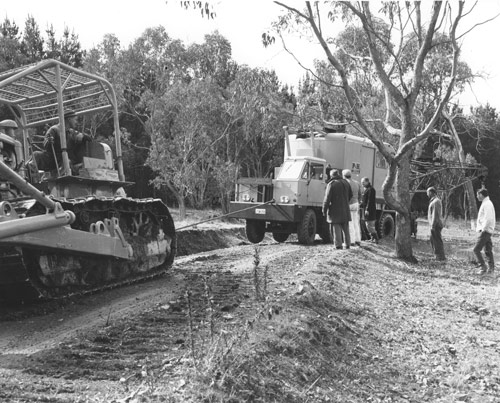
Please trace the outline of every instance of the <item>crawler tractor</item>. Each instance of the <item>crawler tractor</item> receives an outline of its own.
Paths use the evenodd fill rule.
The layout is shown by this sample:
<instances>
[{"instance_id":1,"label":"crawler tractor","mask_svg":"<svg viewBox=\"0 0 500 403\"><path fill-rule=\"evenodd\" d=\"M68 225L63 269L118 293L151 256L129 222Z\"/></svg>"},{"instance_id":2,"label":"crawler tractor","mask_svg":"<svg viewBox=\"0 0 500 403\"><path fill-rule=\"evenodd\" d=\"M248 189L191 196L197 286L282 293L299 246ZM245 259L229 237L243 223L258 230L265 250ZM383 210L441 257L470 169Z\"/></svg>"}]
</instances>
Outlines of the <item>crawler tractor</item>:
<instances>
[{"instance_id":1,"label":"crawler tractor","mask_svg":"<svg viewBox=\"0 0 500 403\"><path fill-rule=\"evenodd\" d=\"M38 64L0 73L0 103L4 111L9 110L14 119L0 122L0 300L17 300L38 297L53 298L98 290L163 273L172 265L176 250L175 227L167 206L160 199L135 199L126 196L126 188L133 183L126 181L124 176L116 96L110 83L102 78L54 60L47 60ZM92 140L86 144L80 169L76 174L69 162L63 115L68 109L80 116L90 116L100 112L110 113L113 119L116 152L114 159L109 145ZM38 169L33 154L36 147L35 128L56 123L60 124L62 163L54 171L44 172Z\"/></svg>"}]
</instances>

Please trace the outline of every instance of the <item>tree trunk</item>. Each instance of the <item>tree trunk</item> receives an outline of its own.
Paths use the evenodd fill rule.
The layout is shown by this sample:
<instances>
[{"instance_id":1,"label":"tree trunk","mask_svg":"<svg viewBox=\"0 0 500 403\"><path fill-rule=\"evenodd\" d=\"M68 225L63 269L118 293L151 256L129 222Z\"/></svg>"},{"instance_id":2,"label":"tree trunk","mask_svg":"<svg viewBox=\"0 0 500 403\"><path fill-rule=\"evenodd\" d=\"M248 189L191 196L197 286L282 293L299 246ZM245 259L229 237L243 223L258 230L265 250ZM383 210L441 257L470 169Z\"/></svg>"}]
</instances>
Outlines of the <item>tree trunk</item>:
<instances>
[{"instance_id":1,"label":"tree trunk","mask_svg":"<svg viewBox=\"0 0 500 403\"><path fill-rule=\"evenodd\" d=\"M400 205L396 215L396 230L395 235L396 257L410 261L415 261L413 254L411 236L411 223L410 214L411 206L410 183L410 163L412 152L410 151L403 155L399 161L395 184L396 199L399 201ZM401 126L400 147L413 138L412 109L408 104L400 110Z\"/></svg>"},{"instance_id":2,"label":"tree trunk","mask_svg":"<svg viewBox=\"0 0 500 403\"><path fill-rule=\"evenodd\" d=\"M471 229L475 230L476 220L478 213L477 205L475 201L475 195L472 183L470 180L465 183L465 189L466 195L465 199L468 204L469 217L471 221ZM455 127L451 118L446 111L443 111L443 114L449 125L453 136L458 156L459 161L462 167L463 167L466 162L466 157L459 137Z\"/></svg>"},{"instance_id":3,"label":"tree trunk","mask_svg":"<svg viewBox=\"0 0 500 403\"><path fill-rule=\"evenodd\" d=\"M415 261L413 254L411 236L411 222L409 213L411 200L409 182L410 184L410 154L408 153L400 160L398 173L396 179L395 186L397 198L403 206L407 206L407 211L403 213L397 211L396 218L396 230L395 235L396 257L410 261Z\"/></svg>"},{"instance_id":4,"label":"tree trunk","mask_svg":"<svg viewBox=\"0 0 500 403\"><path fill-rule=\"evenodd\" d=\"M185 199L182 195L182 193L177 190L171 183L168 182L164 184L166 185L166 186L174 196L176 199L178 203L179 207L179 220L184 220L186 217L186 208Z\"/></svg>"},{"instance_id":5,"label":"tree trunk","mask_svg":"<svg viewBox=\"0 0 500 403\"><path fill-rule=\"evenodd\" d=\"M226 192L220 192L220 201L222 214L225 215L229 213L230 197Z\"/></svg>"},{"instance_id":6,"label":"tree trunk","mask_svg":"<svg viewBox=\"0 0 500 403\"><path fill-rule=\"evenodd\" d=\"M185 219L186 217L186 206L184 198L180 197L176 197L177 200L179 205L179 220L181 221Z\"/></svg>"},{"instance_id":7,"label":"tree trunk","mask_svg":"<svg viewBox=\"0 0 500 403\"><path fill-rule=\"evenodd\" d=\"M470 221L471 229L475 231L476 227L476 221L478 213L478 212L473 186L471 181L467 181L465 184L466 194L465 200L468 208Z\"/></svg>"}]
</instances>

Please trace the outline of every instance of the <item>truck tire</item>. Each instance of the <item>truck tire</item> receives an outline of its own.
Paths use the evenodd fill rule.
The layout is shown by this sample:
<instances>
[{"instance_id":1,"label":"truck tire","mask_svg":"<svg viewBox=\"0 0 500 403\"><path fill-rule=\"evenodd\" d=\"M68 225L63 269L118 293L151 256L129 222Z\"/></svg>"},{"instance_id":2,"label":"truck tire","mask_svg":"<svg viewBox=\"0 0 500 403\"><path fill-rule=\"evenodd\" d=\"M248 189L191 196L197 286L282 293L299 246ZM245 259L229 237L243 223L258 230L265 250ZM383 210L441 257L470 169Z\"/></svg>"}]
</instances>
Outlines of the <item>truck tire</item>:
<instances>
[{"instance_id":1,"label":"truck tire","mask_svg":"<svg viewBox=\"0 0 500 403\"><path fill-rule=\"evenodd\" d=\"M332 244L333 242L333 236L331 232L330 224L326 221L326 218L323 218L322 226L320 231L319 234L321 238L325 244Z\"/></svg>"},{"instance_id":2,"label":"truck tire","mask_svg":"<svg viewBox=\"0 0 500 403\"><path fill-rule=\"evenodd\" d=\"M389 213L383 213L379 221L379 235L381 238L390 237L394 237L395 229L395 224L394 217Z\"/></svg>"},{"instance_id":3,"label":"truck tire","mask_svg":"<svg viewBox=\"0 0 500 403\"><path fill-rule=\"evenodd\" d=\"M316 227L317 221L315 212L311 209L307 209L301 221L298 225L297 231L299 243L307 245L313 245L316 233Z\"/></svg>"},{"instance_id":4,"label":"truck tire","mask_svg":"<svg viewBox=\"0 0 500 403\"><path fill-rule=\"evenodd\" d=\"M264 237L265 233L265 222L258 220L246 220L246 235L248 240L253 243L258 243L262 241Z\"/></svg>"},{"instance_id":5,"label":"truck tire","mask_svg":"<svg viewBox=\"0 0 500 403\"><path fill-rule=\"evenodd\" d=\"M273 235L273 239L278 242L281 243L285 242L288 238L290 234L289 233L277 232L273 232L272 235Z\"/></svg>"}]
</instances>

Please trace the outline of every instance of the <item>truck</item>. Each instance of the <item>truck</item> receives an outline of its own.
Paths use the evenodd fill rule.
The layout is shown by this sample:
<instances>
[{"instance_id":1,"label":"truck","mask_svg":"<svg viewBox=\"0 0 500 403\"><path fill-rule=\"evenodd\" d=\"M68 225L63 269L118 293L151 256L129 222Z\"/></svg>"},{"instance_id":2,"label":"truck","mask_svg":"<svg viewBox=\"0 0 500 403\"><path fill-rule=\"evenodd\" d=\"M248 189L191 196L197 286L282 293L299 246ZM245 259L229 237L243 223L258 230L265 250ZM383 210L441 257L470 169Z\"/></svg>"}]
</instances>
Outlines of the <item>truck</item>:
<instances>
[{"instance_id":1,"label":"truck","mask_svg":"<svg viewBox=\"0 0 500 403\"><path fill-rule=\"evenodd\" d=\"M330 169L350 169L354 180L361 182L362 178L367 177L376 191L377 219L377 229L381 237L394 236L395 211L389 208L382 195L381 187L387 173L387 164L382 155L370 140L345 133L345 124L330 124L319 130L301 131L285 127L284 156L283 164L274 170L274 178L239 178L236 183L235 200L230 203L230 217L244 219L247 239L253 243L260 243L264 238L265 234L269 232L277 242L285 242L291 234L296 234L300 244L313 245L317 234L326 243L332 243L332 237L328 224L322 213L322 207Z\"/></svg>"},{"instance_id":2,"label":"truck","mask_svg":"<svg viewBox=\"0 0 500 403\"><path fill-rule=\"evenodd\" d=\"M25 66L0 73L0 104L2 112L9 111L11 119L4 119L0 124L0 301L60 298L75 294L91 292L158 275L165 272L172 265L177 248L175 227L168 208L161 199L138 199L127 196L126 191L132 183L125 179L121 147L118 107L113 85L104 78L80 69L49 59L36 64ZM75 172L69 161L64 114L69 110L78 118L91 117L100 112L106 112L112 128L109 137L114 139L114 154L109 144L94 138L85 145L80 168ZM59 123L62 163L56 162L56 170L42 171L33 157L38 147L44 146L36 141L44 127Z\"/></svg>"}]
</instances>

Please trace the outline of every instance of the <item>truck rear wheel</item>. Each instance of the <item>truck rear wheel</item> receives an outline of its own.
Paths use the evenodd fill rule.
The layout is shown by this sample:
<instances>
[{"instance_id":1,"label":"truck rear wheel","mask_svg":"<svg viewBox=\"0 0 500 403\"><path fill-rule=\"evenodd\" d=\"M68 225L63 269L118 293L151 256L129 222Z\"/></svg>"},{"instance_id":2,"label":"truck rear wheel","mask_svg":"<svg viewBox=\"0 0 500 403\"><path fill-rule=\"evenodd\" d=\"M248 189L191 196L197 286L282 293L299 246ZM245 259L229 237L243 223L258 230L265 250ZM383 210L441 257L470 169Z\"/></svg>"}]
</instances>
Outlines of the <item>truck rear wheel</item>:
<instances>
[{"instance_id":1,"label":"truck rear wheel","mask_svg":"<svg viewBox=\"0 0 500 403\"><path fill-rule=\"evenodd\" d=\"M290 234L289 233L277 232L273 232L273 239L278 242L281 243L285 242L288 238Z\"/></svg>"},{"instance_id":2,"label":"truck rear wheel","mask_svg":"<svg viewBox=\"0 0 500 403\"><path fill-rule=\"evenodd\" d=\"M298 238L299 243L309 245L313 245L316 233L317 221L315 212L311 209L307 209L301 221L298 226L297 230Z\"/></svg>"},{"instance_id":3,"label":"truck rear wheel","mask_svg":"<svg viewBox=\"0 0 500 403\"><path fill-rule=\"evenodd\" d=\"M392 214L388 213L384 213L381 217L379 221L379 234L381 238L388 237L392 237L394 236L395 228L395 223Z\"/></svg>"},{"instance_id":4,"label":"truck rear wheel","mask_svg":"<svg viewBox=\"0 0 500 403\"><path fill-rule=\"evenodd\" d=\"M246 235L248 240L253 243L258 243L262 241L264 237L265 233L265 222L258 220L246 220Z\"/></svg>"}]
</instances>

